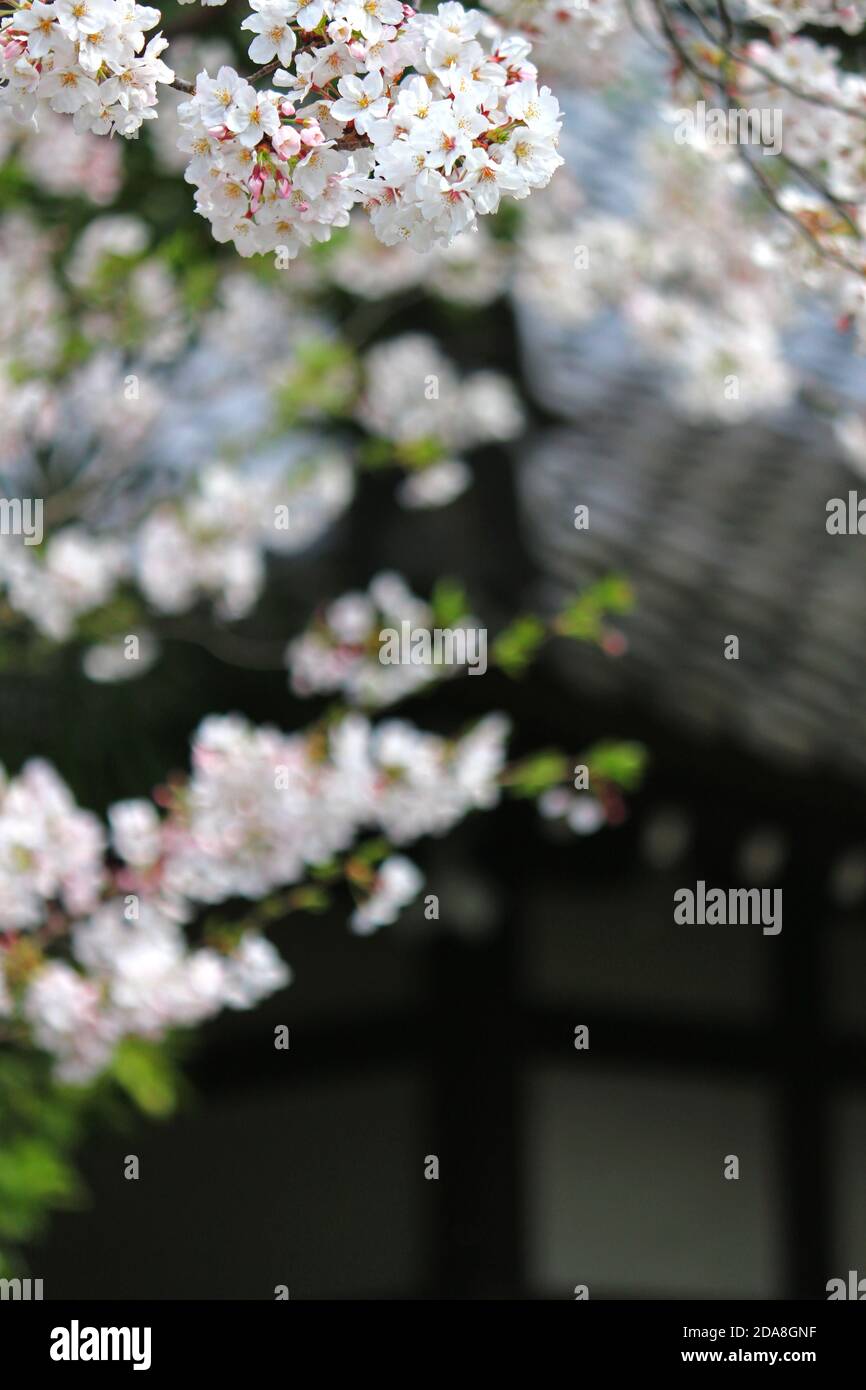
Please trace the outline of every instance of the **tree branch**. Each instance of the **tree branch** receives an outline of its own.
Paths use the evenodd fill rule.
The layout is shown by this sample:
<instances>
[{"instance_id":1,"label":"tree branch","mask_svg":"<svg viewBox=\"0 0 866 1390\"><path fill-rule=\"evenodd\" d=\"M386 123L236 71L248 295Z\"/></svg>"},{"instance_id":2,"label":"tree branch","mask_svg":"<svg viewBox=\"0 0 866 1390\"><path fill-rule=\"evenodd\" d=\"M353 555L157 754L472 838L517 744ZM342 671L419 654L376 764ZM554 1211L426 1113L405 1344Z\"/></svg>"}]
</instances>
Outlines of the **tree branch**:
<instances>
[{"instance_id":1,"label":"tree branch","mask_svg":"<svg viewBox=\"0 0 866 1390\"><path fill-rule=\"evenodd\" d=\"M770 179L749 156L744 146L736 143L736 152L763 194L777 212L798 231L821 257L862 278L866 272L866 265L853 263L843 254L828 246L791 210L783 206ZM705 84L718 92L728 112L732 109L731 92L721 73L707 73L688 51L677 34L665 0L651 0L668 42L683 66ZM859 237L859 230L843 205L816 176L782 153L779 157L793 173L804 179L834 210L847 227ZM702 29L733 59L754 67L771 82L777 82L773 74L749 62L717 40L701 18L692 10L688 0L683 0L684 8L697 19ZM791 86L795 95L810 100L805 94ZM814 98L816 104L833 106L830 102ZM866 113L856 112L861 118L866 119ZM834 107L849 114L847 108Z\"/></svg>"},{"instance_id":2,"label":"tree branch","mask_svg":"<svg viewBox=\"0 0 866 1390\"><path fill-rule=\"evenodd\" d=\"M280 59L274 59L253 72L245 80L251 84L275 72L281 65ZM298 47L295 53L295 57L304 52L309 52L326 44L328 40L321 35L313 34L307 42ZM174 81L169 85L186 94L195 94L195 85L175 76Z\"/></svg>"}]
</instances>

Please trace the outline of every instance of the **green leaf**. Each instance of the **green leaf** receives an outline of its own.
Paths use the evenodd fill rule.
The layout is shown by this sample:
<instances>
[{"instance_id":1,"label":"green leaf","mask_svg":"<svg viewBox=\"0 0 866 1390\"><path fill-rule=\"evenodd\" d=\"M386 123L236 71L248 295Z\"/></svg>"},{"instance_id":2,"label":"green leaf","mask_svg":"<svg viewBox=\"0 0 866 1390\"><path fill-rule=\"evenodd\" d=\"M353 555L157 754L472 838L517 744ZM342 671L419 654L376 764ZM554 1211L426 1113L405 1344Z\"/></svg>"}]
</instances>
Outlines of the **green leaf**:
<instances>
[{"instance_id":1,"label":"green leaf","mask_svg":"<svg viewBox=\"0 0 866 1390\"><path fill-rule=\"evenodd\" d=\"M432 435L406 441L402 441L394 446L395 456L401 466L410 471L421 471L441 461L445 455L444 445L438 437Z\"/></svg>"},{"instance_id":2,"label":"green leaf","mask_svg":"<svg viewBox=\"0 0 866 1390\"><path fill-rule=\"evenodd\" d=\"M375 864L386 858L390 851L390 845L386 839L379 837L362 843L358 845L352 854L352 858L369 865Z\"/></svg>"},{"instance_id":3,"label":"green leaf","mask_svg":"<svg viewBox=\"0 0 866 1390\"><path fill-rule=\"evenodd\" d=\"M431 605L433 613L433 625L440 628L451 628L468 614L468 605L465 590L457 581L444 578L436 582L431 597Z\"/></svg>"},{"instance_id":4,"label":"green leaf","mask_svg":"<svg viewBox=\"0 0 866 1390\"><path fill-rule=\"evenodd\" d=\"M322 883L333 882L341 877L342 869L338 860L332 859L310 867L310 874L312 878Z\"/></svg>"},{"instance_id":5,"label":"green leaf","mask_svg":"<svg viewBox=\"0 0 866 1390\"><path fill-rule=\"evenodd\" d=\"M293 890L289 896L292 909L306 911L315 914L327 911L331 905L331 897L327 890L319 884L308 884Z\"/></svg>"},{"instance_id":6,"label":"green leaf","mask_svg":"<svg viewBox=\"0 0 866 1390\"><path fill-rule=\"evenodd\" d=\"M117 1047L110 1070L119 1085L142 1111L153 1117L165 1117L172 1113L177 1104L177 1081L175 1072L162 1046L136 1038L127 1038Z\"/></svg>"},{"instance_id":7,"label":"green leaf","mask_svg":"<svg viewBox=\"0 0 866 1390\"><path fill-rule=\"evenodd\" d=\"M556 750L543 750L520 761L512 767L503 779L504 784L510 789L513 795L523 798L536 798L547 790L562 783L569 774L570 762L566 755Z\"/></svg>"},{"instance_id":8,"label":"green leaf","mask_svg":"<svg viewBox=\"0 0 866 1390\"><path fill-rule=\"evenodd\" d=\"M627 791L635 790L639 786L646 768L648 757L646 748L638 742L607 740L592 745L584 754L582 760L589 769L591 780L595 776L613 783Z\"/></svg>"},{"instance_id":9,"label":"green leaf","mask_svg":"<svg viewBox=\"0 0 866 1390\"><path fill-rule=\"evenodd\" d=\"M135 632L146 618L145 611L140 601L131 593L117 593L108 604L84 614L78 619L77 632L81 639L89 642L110 640Z\"/></svg>"},{"instance_id":10,"label":"green leaf","mask_svg":"<svg viewBox=\"0 0 866 1390\"><path fill-rule=\"evenodd\" d=\"M535 657L547 634L544 623L535 615L527 615L518 618L498 635L493 643L492 652L493 664L497 665L509 675L513 677L522 675Z\"/></svg>"},{"instance_id":11,"label":"green leaf","mask_svg":"<svg viewBox=\"0 0 866 1390\"><path fill-rule=\"evenodd\" d=\"M76 1205L81 1191L75 1172L53 1145L38 1137L16 1136L12 1141L0 1148L0 1236L9 1240L19 1241L39 1232L43 1226L48 1209Z\"/></svg>"},{"instance_id":12,"label":"green leaf","mask_svg":"<svg viewBox=\"0 0 866 1390\"><path fill-rule=\"evenodd\" d=\"M602 579L571 600L554 621L554 629L560 635L587 641L599 642L603 636L605 619L611 616L620 616L631 611L634 601L633 589L623 576L611 575Z\"/></svg>"},{"instance_id":13,"label":"green leaf","mask_svg":"<svg viewBox=\"0 0 866 1390\"><path fill-rule=\"evenodd\" d=\"M392 442L382 437L371 437L364 440L359 447L358 456L360 466L367 471L375 471L394 466L395 462L394 448Z\"/></svg>"},{"instance_id":14,"label":"green leaf","mask_svg":"<svg viewBox=\"0 0 866 1390\"><path fill-rule=\"evenodd\" d=\"M301 343L295 351L292 368L275 391L275 403L280 424L287 428L299 421L321 416L340 417L348 414L358 392L359 374L355 354L349 346L338 339L316 338Z\"/></svg>"}]
</instances>

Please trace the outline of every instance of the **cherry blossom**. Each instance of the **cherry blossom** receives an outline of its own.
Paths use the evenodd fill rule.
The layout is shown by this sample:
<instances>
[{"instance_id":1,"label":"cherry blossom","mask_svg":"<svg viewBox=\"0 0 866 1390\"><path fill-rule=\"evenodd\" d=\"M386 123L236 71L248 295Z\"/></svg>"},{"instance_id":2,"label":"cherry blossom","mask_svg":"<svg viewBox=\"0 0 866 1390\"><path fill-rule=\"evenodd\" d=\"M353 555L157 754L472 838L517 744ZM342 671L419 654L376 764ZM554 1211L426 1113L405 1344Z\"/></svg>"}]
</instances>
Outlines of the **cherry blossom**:
<instances>
[{"instance_id":1,"label":"cherry blossom","mask_svg":"<svg viewBox=\"0 0 866 1390\"><path fill-rule=\"evenodd\" d=\"M360 935L368 935L382 926L394 924L404 907L416 897L424 883L423 875L414 863L404 855L392 855L381 864L377 873L372 892L351 916L349 924L352 931Z\"/></svg>"},{"instance_id":2,"label":"cherry blossom","mask_svg":"<svg viewBox=\"0 0 866 1390\"><path fill-rule=\"evenodd\" d=\"M75 130L103 134L135 135L144 121L155 119L159 85L171 84L175 75L160 58L168 43L160 34L146 41L145 34L159 23L160 11L123 0L52 0L30 6L15 5L11 14L0 19L0 102L6 105L16 120L31 121L43 103L58 114L73 115Z\"/></svg>"},{"instance_id":3,"label":"cherry blossom","mask_svg":"<svg viewBox=\"0 0 866 1390\"><path fill-rule=\"evenodd\" d=\"M519 198L548 183L562 159L555 150L560 128L557 102L547 88L537 86L527 43L494 33L487 50L481 43L482 15L454 3L440 5L436 15L417 14L392 0L372 0L363 6L332 0L294 12L294 6L273 5L245 23L257 30L249 55L258 58L279 44L280 22L295 24L293 63L274 72L274 89L255 90L228 65L213 78L204 70L198 75L192 99L180 108L180 146L190 154L186 178L197 187L196 209L210 221L217 241L232 241L243 256L273 252L289 261L314 241L328 240L333 228L347 225L353 205L363 204L377 237L387 245L408 244L421 251L447 244L497 207L502 194ZM321 19L326 21L328 34L309 36Z\"/></svg>"},{"instance_id":4,"label":"cherry blossom","mask_svg":"<svg viewBox=\"0 0 866 1390\"><path fill-rule=\"evenodd\" d=\"M400 575L384 571L371 581L367 592L351 592L325 606L308 631L290 643L286 655L293 691L300 696L340 692L350 703L373 709L393 704L436 680L461 673L457 664L448 666L383 664L380 658L380 633L387 628L397 628L405 621L415 630L430 629L436 620L432 607L413 594ZM469 613L448 623L455 630L478 625Z\"/></svg>"},{"instance_id":5,"label":"cherry blossom","mask_svg":"<svg viewBox=\"0 0 866 1390\"><path fill-rule=\"evenodd\" d=\"M106 858L108 837L97 818L77 807L68 789L49 764L32 762L0 788L0 1013L28 1027L33 1045L53 1055L60 1080L83 1083L106 1069L118 1044L126 1037L161 1038L171 1028L194 1026L226 1007L246 1009L291 981L291 972L269 940L252 927L223 943L190 945L183 927L203 904L218 904L239 896L256 900L275 889L302 882L309 868L349 849L365 831L384 831L396 845L445 832L473 810L492 808L499 799L508 722L491 715L455 741L423 732L400 720L374 728L360 715L349 715L331 728L323 745L320 732L284 734L273 728L257 728L238 716L209 716L193 735L191 777L160 798L163 811L147 798L117 803L108 810L113 861ZM365 933L394 920L423 884L423 875L407 857L395 853L381 863L350 919L351 930ZM27 957L20 956L18 931L27 929L33 944Z\"/></svg>"}]
</instances>

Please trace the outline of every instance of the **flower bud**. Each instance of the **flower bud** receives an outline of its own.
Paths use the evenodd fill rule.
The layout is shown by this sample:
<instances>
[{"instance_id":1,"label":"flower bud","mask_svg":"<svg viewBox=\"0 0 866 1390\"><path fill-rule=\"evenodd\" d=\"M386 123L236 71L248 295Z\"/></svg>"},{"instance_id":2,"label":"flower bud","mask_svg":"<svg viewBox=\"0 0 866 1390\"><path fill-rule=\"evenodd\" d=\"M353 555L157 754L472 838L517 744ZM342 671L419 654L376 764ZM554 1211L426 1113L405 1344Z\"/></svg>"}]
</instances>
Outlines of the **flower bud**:
<instances>
[{"instance_id":1,"label":"flower bud","mask_svg":"<svg viewBox=\"0 0 866 1390\"><path fill-rule=\"evenodd\" d=\"M271 142L274 149L279 158L287 160L297 155L301 147L301 136L296 128L289 126L281 126L278 132L272 137Z\"/></svg>"}]
</instances>

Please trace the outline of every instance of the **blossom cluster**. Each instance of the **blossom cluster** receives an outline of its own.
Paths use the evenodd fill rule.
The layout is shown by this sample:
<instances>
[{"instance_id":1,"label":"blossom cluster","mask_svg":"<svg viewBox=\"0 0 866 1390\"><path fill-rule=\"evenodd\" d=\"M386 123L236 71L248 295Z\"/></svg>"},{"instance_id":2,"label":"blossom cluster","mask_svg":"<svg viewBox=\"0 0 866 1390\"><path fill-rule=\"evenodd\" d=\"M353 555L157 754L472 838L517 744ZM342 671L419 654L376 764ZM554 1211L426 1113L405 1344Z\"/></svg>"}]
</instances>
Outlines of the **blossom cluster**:
<instances>
[{"instance_id":1,"label":"blossom cluster","mask_svg":"<svg viewBox=\"0 0 866 1390\"><path fill-rule=\"evenodd\" d=\"M840 50L797 35L770 44L757 40L747 46L739 79L742 102L759 100L778 109L783 133L782 152L793 172L780 191L779 201L789 216L799 220L812 239L812 244L784 222L775 228L773 243L783 251L793 277L822 292L834 304L843 326L852 328L861 350L866 343L866 254L862 243L866 230L866 159L864 114L866 110L866 80L861 74L844 70ZM815 244L829 254L822 256L816 253ZM862 27L862 12L856 28Z\"/></svg>"},{"instance_id":2,"label":"blossom cluster","mask_svg":"<svg viewBox=\"0 0 866 1390\"><path fill-rule=\"evenodd\" d=\"M233 621L248 615L265 587L267 555L294 555L312 546L349 505L356 485L352 452L319 432L295 435L290 463L284 446L244 467L219 460L203 462L177 495L149 498L144 517L120 534L104 534L77 521L51 530L40 548L13 534L0 536L0 591L9 607L55 643L70 640L81 617L108 606L120 588L134 588L155 615L181 615L203 601L212 604L218 617ZM365 357L354 417L405 471L397 496L405 507L438 506L453 500L471 481L471 471L458 452L482 443L511 439L522 428L523 414L511 384L497 372L477 371L460 382L455 369L428 337L409 335L376 346ZM93 467L104 449L115 457L117 411L109 404L121 397L123 379L109 358L93 358L60 397L64 436L69 443L80 405L87 407L87 427L80 430ZM124 452L127 467L142 452L156 422L177 443L184 422L157 391L149 407L142 399L125 413ZM109 663L99 668L129 676L142 674L147 664ZM425 383L436 381L436 396L425 396ZM45 408L54 397L45 383Z\"/></svg>"},{"instance_id":3,"label":"blossom cluster","mask_svg":"<svg viewBox=\"0 0 866 1390\"><path fill-rule=\"evenodd\" d=\"M383 629L394 628L407 621L413 630L429 630L435 622L434 608L413 594L399 574L384 571L371 581L367 591L349 591L325 607L308 630L290 643L286 653L292 691L299 696L340 693L349 703L372 709L394 703L446 675L460 674L460 665L383 664L380 658L380 636ZM448 627L455 630L476 626L476 621L469 613L449 619Z\"/></svg>"},{"instance_id":4,"label":"blossom cluster","mask_svg":"<svg viewBox=\"0 0 866 1390\"><path fill-rule=\"evenodd\" d=\"M558 323L591 325L607 310L615 307L646 360L665 371L673 403L693 418L735 420L786 406L797 388L797 377L784 358L783 333L794 306L794 281L781 251L773 246L774 226L745 204L741 164L725 150L714 160L652 131L638 141L640 165L649 177L633 216L580 210L555 220L547 216L527 218L516 275L516 298L524 313ZM725 387L735 381L736 395Z\"/></svg>"},{"instance_id":5,"label":"blossom cluster","mask_svg":"<svg viewBox=\"0 0 866 1390\"><path fill-rule=\"evenodd\" d=\"M347 850L362 830L377 830L399 847L426 835L443 835L472 810L493 807L500 797L496 778L504 765L506 720L489 715L456 742L421 731L405 721L391 720L375 727L361 715L350 714L325 733L284 735L271 727L257 728L237 716L211 717L200 726L193 743L191 778L169 817L158 826L153 815L148 833L159 832L153 859L139 868L145 877L152 864L160 863L160 896L172 902L188 899L215 904L235 895L256 900L283 885L301 880L307 868ZM119 850L128 859L128 845Z\"/></svg>"},{"instance_id":6,"label":"blossom cluster","mask_svg":"<svg viewBox=\"0 0 866 1390\"><path fill-rule=\"evenodd\" d=\"M838 48L791 32L806 24L838 25L851 33L860 32L866 19L866 5L757 3L747 0L749 14L774 30L771 41L732 34L728 43L710 44L707 30L695 28L680 37L687 60L676 65L673 90L679 102L693 104L697 93L714 117L751 118L748 138L728 120L728 136L711 135L704 120L693 121L690 130L680 130L708 166L721 167L732 188L738 184L740 195L760 186L765 223L757 252L752 237L753 278L765 272L768 284L786 275L793 290L803 285L820 292L830 301L843 328L852 328L859 348L866 342L866 262L864 235L866 80L849 66ZM759 312L734 348L749 355L749 331L757 347L749 366L756 369L767 342L760 343L762 318ZM711 243L701 214L694 217L693 240L704 251ZM785 392L782 377L775 371L776 384ZM774 159L761 168L765 156L773 153Z\"/></svg>"},{"instance_id":7,"label":"blossom cluster","mask_svg":"<svg viewBox=\"0 0 866 1390\"><path fill-rule=\"evenodd\" d=\"M0 401L5 406L2 459L22 498L42 495L41 459L51 459L51 485L45 496L45 542L37 547L16 533L0 535L0 588L6 607L55 643L78 636L81 618L108 608L117 595L140 596L153 616L182 614L206 602L222 620L245 618L263 591L269 555L295 555L313 546L352 502L357 470L373 462L371 450L401 472L397 500L406 507L446 505L464 490L472 476L463 454L477 445L514 438L524 421L516 393L506 377L488 370L461 376L431 338L415 334L379 343L358 360L328 329L262 288L226 276L217 305L200 320L197 343L190 347L177 300L137 218L105 216L92 221L70 249L64 279L79 294L78 330L111 338L110 307L95 293L109 266L128 265L128 273L107 300L129 304L131 318L147 324L147 307L160 310L161 323L147 334L157 360L124 359L116 348L101 350L63 376L56 371L64 353L64 287L50 269L51 238L18 216L0 219L0 309ZM141 675L149 665L104 646L85 659L87 672L100 680ZM293 429L281 415L289 391L302 408L302 428ZM331 427L341 419L372 436L353 445ZM71 521L61 482L67 475L78 519ZM288 348L277 362L267 347L276 334Z\"/></svg>"},{"instance_id":8,"label":"blossom cluster","mask_svg":"<svg viewBox=\"0 0 866 1390\"><path fill-rule=\"evenodd\" d=\"M145 35L159 23L160 11L123 0L36 0L26 4L14 2L11 14L0 19L0 98L17 121L30 122L44 103L54 112L72 116L75 131L135 136L144 121L155 119L159 85L173 82L174 74L160 58L169 43L160 33L147 41Z\"/></svg>"},{"instance_id":9,"label":"blossom cluster","mask_svg":"<svg viewBox=\"0 0 866 1390\"><path fill-rule=\"evenodd\" d=\"M533 56L541 71L583 89L607 86L622 75L631 32L627 0L485 0L485 6L509 31L526 36L532 43ZM638 0L634 7L644 22L648 19L642 0Z\"/></svg>"},{"instance_id":10,"label":"blossom cluster","mask_svg":"<svg viewBox=\"0 0 866 1390\"><path fill-rule=\"evenodd\" d=\"M42 496L42 459L50 459L52 485L45 495L45 543L37 547L14 533L0 536L0 588L6 605L54 642L74 636L80 618L106 606L120 588L133 586L156 614L178 614L205 600L225 619L244 617L262 592L268 554L295 554L313 545L352 501L358 459L343 440L324 433L323 373L305 380L304 349L333 341L325 322L311 319L292 299L247 282L239 272L223 278L216 304L198 322L198 341L191 347L177 287L151 246L145 222L129 215L102 216L91 221L70 248L61 278L51 264L56 237L18 213L0 217L0 460L14 496ZM424 455L410 448L412 429L390 444L393 460L407 472L399 497L405 505L443 504L465 487L471 475L453 451L514 433L521 419L513 388L496 373L477 373L461 384L455 369L428 338L413 337L375 348L359 362L338 345L332 356L340 370L339 410L381 434L413 420L415 442L428 435ZM107 344L69 372L62 373L67 333ZM303 403L305 428L290 435L278 412L289 382ZM114 317L137 323L147 340L131 359L119 353L122 324ZM72 477L78 519L70 524L61 483ZM424 402L425 380L433 372L441 386L440 401ZM125 494L146 473L147 491L123 501ZM268 345L277 335L288 349L276 362ZM141 674L145 665L121 663L125 675ZM69 309L69 286L76 296L74 318Z\"/></svg>"},{"instance_id":11,"label":"blossom cluster","mask_svg":"<svg viewBox=\"0 0 866 1390\"><path fill-rule=\"evenodd\" d=\"M180 109L180 146L191 154L185 178L196 187L196 209L211 222L216 240L233 242L242 255L276 252L289 261L304 246L329 239L333 228L347 225L352 205L363 203L377 237L387 245L408 244L421 251L447 244L474 224L478 216L495 212L503 195L520 199L547 183L562 160L555 150L560 127L558 104L547 88L539 89L526 40L504 36L480 14L455 3L440 4L436 15L418 13L394 0L316 0L299 8L295 0L253 0L254 13L242 26L255 32L249 55L274 71L274 89L258 89L226 64L214 76L199 72L193 97Z\"/></svg>"},{"instance_id":12,"label":"blossom cluster","mask_svg":"<svg viewBox=\"0 0 866 1390\"><path fill-rule=\"evenodd\" d=\"M848 34L858 33L866 23L866 3L862 0L742 0L741 6L744 17L757 21L775 30L792 33L807 25L842 28Z\"/></svg>"},{"instance_id":13,"label":"blossom cluster","mask_svg":"<svg viewBox=\"0 0 866 1390\"><path fill-rule=\"evenodd\" d=\"M51 457L53 475L93 473L127 468L159 412L160 400L152 374L155 367L176 359L187 349L191 326L177 282L166 262L153 252L146 223L129 215L100 216L89 222L73 244L60 273L54 264L63 233L22 212L12 210L0 216L0 451L0 466L7 477L29 478L37 470L39 458ZM68 143L60 139L56 157L64 159ZM60 455L75 462L69 471L61 463ZM34 148L48 149L35 137Z\"/></svg>"},{"instance_id":14,"label":"blossom cluster","mask_svg":"<svg viewBox=\"0 0 866 1390\"><path fill-rule=\"evenodd\" d=\"M202 907L240 897L255 900L303 880L310 868L350 849L362 831L382 832L398 847L429 834L442 835L474 809L489 809L499 800L508 722L490 715L461 737L451 741L395 719L375 728L361 715L350 715L328 730L286 735L235 716L209 716L193 735L191 776L164 789L157 800L120 801L109 809L108 828L78 806L52 767L35 761L0 786L0 1020L25 1026L34 1044L52 1054L61 1079L82 1082L103 1071L123 1037L159 1038L170 1028L194 1025L225 1007L246 1008L287 983L291 975L275 948L257 929L248 929L225 944L189 944L184 928ZM350 922L362 934L390 921L419 890L423 876L412 862L398 853L380 863Z\"/></svg>"},{"instance_id":15,"label":"blossom cluster","mask_svg":"<svg viewBox=\"0 0 866 1390\"><path fill-rule=\"evenodd\" d=\"M57 1078L70 1083L86 1082L106 1068L117 1046L125 1037L162 1038L168 1029L197 1025L225 1008L247 1009L289 982L292 975L271 943L257 932L247 932L235 950L226 954L207 946L190 949L180 925L150 904L141 904L139 921L129 923L122 898L102 904L92 916L73 924L70 935L72 961L51 957L34 971L20 1000L20 1016L30 1029L34 1045L54 1056Z\"/></svg>"},{"instance_id":16,"label":"blossom cluster","mask_svg":"<svg viewBox=\"0 0 866 1390\"><path fill-rule=\"evenodd\" d=\"M113 213L90 219L71 248L63 267L63 278L76 298L76 331L104 349L110 344L136 355L137 367L171 362L187 345L192 327L182 302L182 288L172 270L151 244L151 230L142 218L131 214Z\"/></svg>"},{"instance_id":17,"label":"blossom cluster","mask_svg":"<svg viewBox=\"0 0 866 1390\"><path fill-rule=\"evenodd\" d=\"M77 134L68 118L56 114L48 107L40 110L38 130L30 124L24 125L12 120L0 99L0 163L15 157L32 182L41 190L57 197L80 196L97 206L107 206L115 199L123 179L123 162L119 144L88 133Z\"/></svg>"},{"instance_id":18,"label":"blossom cluster","mask_svg":"<svg viewBox=\"0 0 866 1390\"><path fill-rule=\"evenodd\" d=\"M11 214L0 220L0 416L4 424L0 432L0 467L5 467L17 451L42 432L41 427L51 416L51 392L40 374L50 372L62 354L62 339L58 322L62 296L53 278L46 270L53 239L22 214Z\"/></svg>"},{"instance_id":19,"label":"blossom cluster","mask_svg":"<svg viewBox=\"0 0 866 1390\"><path fill-rule=\"evenodd\" d=\"M12 536L0 537L0 586L10 607L31 620L39 632L56 642L66 641L72 634L77 620L82 616L104 606L112 597L126 569L124 546L119 540L95 536L81 526L74 524L57 531L41 551Z\"/></svg>"},{"instance_id":20,"label":"blossom cluster","mask_svg":"<svg viewBox=\"0 0 866 1390\"><path fill-rule=\"evenodd\" d=\"M177 501L166 501L153 508L137 528L124 539L101 535L75 522L56 530L41 548L28 545L22 536L0 536L0 587L9 606L55 643L73 637L79 618L107 606L123 584L134 584L155 614L176 615L205 600L213 602L217 615L230 620L247 615L264 588L266 552L289 553L306 548L343 511L353 491L352 470L344 454L324 449L306 460L307 467L275 477L255 477L219 462L204 466L192 491ZM142 674L144 667L133 665L122 674Z\"/></svg>"},{"instance_id":21,"label":"blossom cluster","mask_svg":"<svg viewBox=\"0 0 866 1390\"><path fill-rule=\"evenodd\" d=\"M133 557L134 574L143 596L158 613L185 612L201 599L213 599L218 616L232 620L246 615L257 601L265 582L265 553L270 552L289 554L308 547L344 509L353 492L352 470L343 452L323 448L292 476L255 476L216 462L202 471L195 490L177 503L168 502L155 509L143 522L136 538Z\"/></svg>"},{"instance_id":22,"label":"blossom cluster","mask_svg":"<svg viewBox=\"0 0 866 1390\"><path fill-rule=\"evenodd\" d=\"M77 808L68 789L50 765L34 759L15 779L0 773L0 930L27 930L41 924L47 902L54 901L70 915L85 912L95 907L102 885L105 836L97 817Z\"/></svg>"},{"instance_id":23,"label":"blossom cluster","mask_svg":"<svg viewBox=\"0 0 866 1390\"><path fill-rule=\"evenodd\" d=\"M409 471L398 492L399 500L408 507L440 506L454 499L468 486L472 475L460 454L481 444L508 442L520 433L524 423L523 411L513 385L497 371L477 370L462 377L430 338L421 334L405 334L372 347L364 357L364 382L355 417L374 438L389 440L398 461L404 463Z\"/></svg>"}]
</instances>

